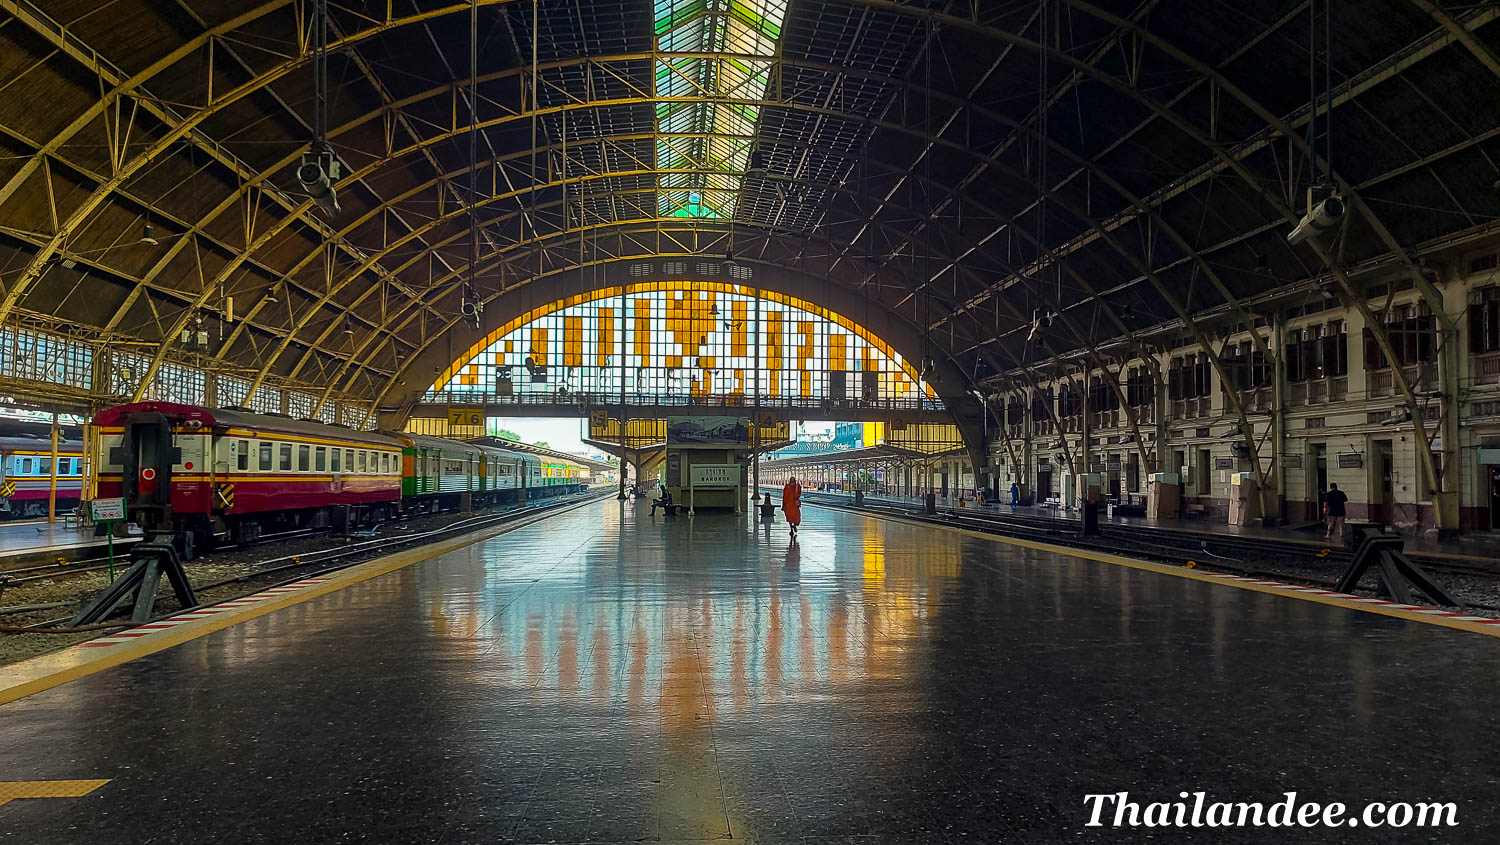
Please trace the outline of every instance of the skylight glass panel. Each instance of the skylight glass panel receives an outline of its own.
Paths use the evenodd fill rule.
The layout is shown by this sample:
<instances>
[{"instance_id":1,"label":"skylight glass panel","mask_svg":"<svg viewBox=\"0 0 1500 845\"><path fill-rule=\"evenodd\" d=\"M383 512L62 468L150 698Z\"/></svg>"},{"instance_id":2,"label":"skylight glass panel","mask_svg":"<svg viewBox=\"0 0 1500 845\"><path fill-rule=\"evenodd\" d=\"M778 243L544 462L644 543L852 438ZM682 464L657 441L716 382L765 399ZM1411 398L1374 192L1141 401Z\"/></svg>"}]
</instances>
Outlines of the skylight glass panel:
<instances>
[{"instance_id":1,"label":"skylight glass panel","mask_svg":"<svg viewBox=\"0 0 1500 845\"><path fill-rule=\"evenodd\" d=\"M658 59L655 70L656 117L658 170L667 171L658 177L658 211L661 216L719 218L733 217L759 116L759 107L728 100L758 100L765 96L786 10L785 2L769 0L658 0L654 3L657 50L665 54Z\"/></svg>"}]
</instances>

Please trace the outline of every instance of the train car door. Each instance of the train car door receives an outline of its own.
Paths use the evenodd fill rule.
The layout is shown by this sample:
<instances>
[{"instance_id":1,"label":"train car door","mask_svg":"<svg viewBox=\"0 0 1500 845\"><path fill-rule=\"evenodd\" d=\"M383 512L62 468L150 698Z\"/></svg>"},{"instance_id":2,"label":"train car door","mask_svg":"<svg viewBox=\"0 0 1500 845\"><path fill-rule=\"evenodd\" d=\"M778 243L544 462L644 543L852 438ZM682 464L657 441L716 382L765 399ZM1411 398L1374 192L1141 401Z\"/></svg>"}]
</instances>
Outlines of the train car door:
<instances>
[{"instance_id":1,"label":"train car door","mask_svg":"<svg viewBox=\"0 0 1500 845\"><path fill-rule=\"evenodd\" d=\"M111 448L109 463L123 466L123 493L133 517L139 512L144 525L153 526L165 522L171 508L171 482L174 466L178 461L178 451L173 441L171 427L165 416L159 413L139 413L127 417L121 446Z\"/></svg>"},{"instance_id":2,"label":"train car door","mask_svg":"<svg viewBox=\"0 0 1500 845\"><path fill-rule=\"evenodd\" d=\"M209 448L210 437L202 430L192 433L178 433L175 440L177 458L172 486L172 504L174 509L189 513L208 513L210 509L210 498L212 487L212 455Z\"/></svg>"}]
</instances>

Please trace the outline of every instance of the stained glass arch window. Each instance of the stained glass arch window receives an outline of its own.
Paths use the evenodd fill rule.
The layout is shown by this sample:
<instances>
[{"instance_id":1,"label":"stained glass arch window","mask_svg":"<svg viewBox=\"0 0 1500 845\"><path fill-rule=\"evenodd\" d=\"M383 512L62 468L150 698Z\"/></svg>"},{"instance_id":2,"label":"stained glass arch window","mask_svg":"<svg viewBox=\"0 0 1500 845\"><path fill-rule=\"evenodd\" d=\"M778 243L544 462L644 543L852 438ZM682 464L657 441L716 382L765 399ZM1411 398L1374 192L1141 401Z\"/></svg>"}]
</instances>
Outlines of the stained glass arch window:
<instances>
[{"instance_id":1,"label":"stained glass arch window","mask_svg":"<svg viewBox=\"0 0 1500 845\"><path fill-rule=\"evenodd\" d=\"M940 409L941 403L910 362L877 337L849 319L807 301L768 291L719 282L649 282L608 288L550 303L513 319L473 346L435 380L424 401L458 403L622 402L645 405L742 404L759 395L763 404L798 407L837 407L841 402L905 409Z\"/></svg>"}]
</instances>

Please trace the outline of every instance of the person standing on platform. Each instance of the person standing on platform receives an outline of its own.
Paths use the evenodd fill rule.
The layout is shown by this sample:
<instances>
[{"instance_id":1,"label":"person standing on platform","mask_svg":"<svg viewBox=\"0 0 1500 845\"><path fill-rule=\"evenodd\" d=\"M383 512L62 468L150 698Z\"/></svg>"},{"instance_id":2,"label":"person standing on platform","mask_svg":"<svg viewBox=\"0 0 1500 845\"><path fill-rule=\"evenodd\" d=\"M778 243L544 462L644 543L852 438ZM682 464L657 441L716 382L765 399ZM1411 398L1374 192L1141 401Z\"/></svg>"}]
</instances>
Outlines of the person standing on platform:
<instances>
[{"instance_id":1,"label":"person standing on platform","mask_svg":"<svg viewBox=\"0 0 1500 845\"><path fill-rule=\"evenodd\" d=\"M1013 507L1020 505L1020 492L1018 484L1019 483L1013 482L1010 488L1010 505Z\"/></svg>"},{"instance_id":2,"label":"person standing on platform","mask_svg":"<svg viewBox=\"0 0 1500 845\"><path fill-rule=\"evenodd\" d=\"M795 477L790 477L783 488L782 508L789 524L792 536L796 535L800 521L800 498L801 488Z\"/></svg>"},{"instance_id":3,"label":"person standing on platform","mask_svg":"<svg viewBox=\"0 0 1500 845\"><path fill-rule=\"evenodd\" d=\"M1336 483L1332 483L1324 497L1323 507L1326 524L1325 539L1332 540L1336 537L1342 540L1348 496L1339 490Z\"/></svg>"}]
</instances>

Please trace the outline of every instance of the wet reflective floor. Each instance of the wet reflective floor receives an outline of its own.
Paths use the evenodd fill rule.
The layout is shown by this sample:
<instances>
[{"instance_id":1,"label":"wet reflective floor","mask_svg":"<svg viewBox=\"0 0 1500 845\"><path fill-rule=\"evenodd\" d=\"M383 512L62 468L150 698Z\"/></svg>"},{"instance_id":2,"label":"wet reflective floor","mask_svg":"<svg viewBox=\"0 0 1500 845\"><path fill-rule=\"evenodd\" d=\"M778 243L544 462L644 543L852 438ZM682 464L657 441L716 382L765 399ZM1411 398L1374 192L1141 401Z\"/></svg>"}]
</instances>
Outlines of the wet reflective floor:
<instances>
[{"instance_id":1,"label":"wet reflective floor","mask_svg":"<svg viewBox=\"0 0 1500 845\"><path fill-rule=\"evenodd\" d=\"M1131 841L1147 834L1086 826L1085 794L1127 792L1144 804L1204 789L1212 800L1275 802L1294 789L1304 801L1456 801L1461 827L1455 830L1215 830L1200 841L1486 841L1496 822L1499 640L1470 633L1005 545L945 531L809 507L796 545L781 522L768 528L729 514L648 518L646 503L609 500L273 613L0 707L0 781L110 778L86 798L18 799L0 805L0 843L240 842L990 842ZM1181 841L1183 832L1155 830L1155 841Z\"/></svg>"}]
</instances>

